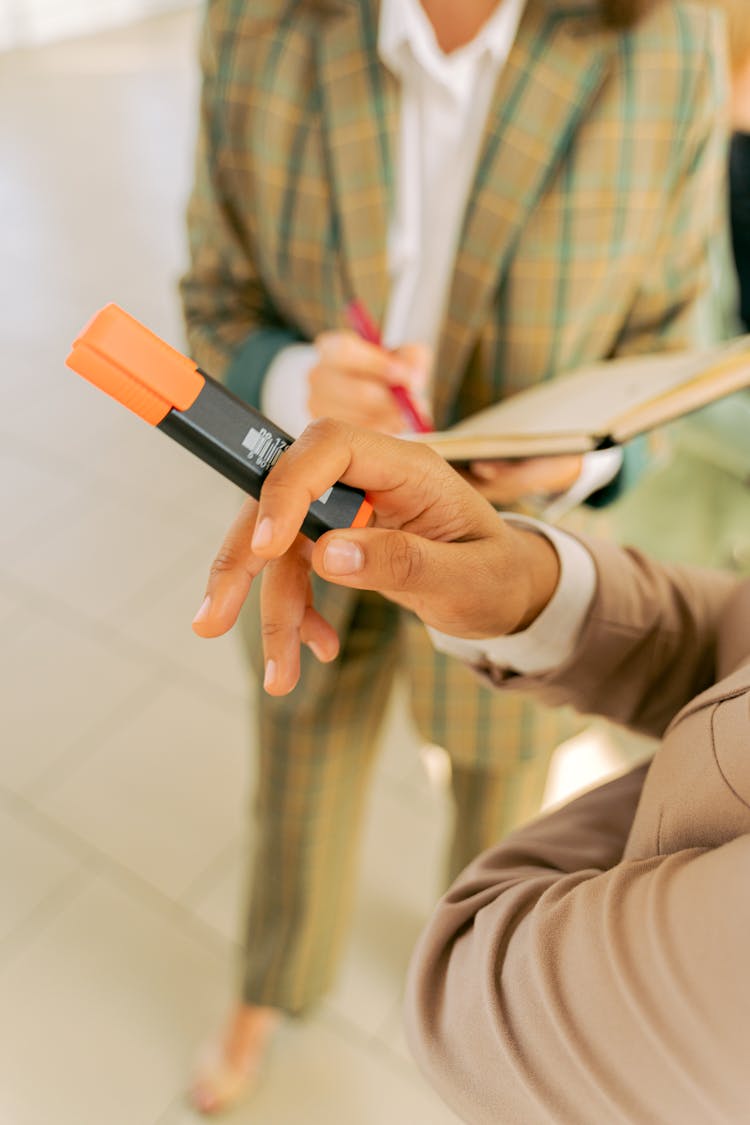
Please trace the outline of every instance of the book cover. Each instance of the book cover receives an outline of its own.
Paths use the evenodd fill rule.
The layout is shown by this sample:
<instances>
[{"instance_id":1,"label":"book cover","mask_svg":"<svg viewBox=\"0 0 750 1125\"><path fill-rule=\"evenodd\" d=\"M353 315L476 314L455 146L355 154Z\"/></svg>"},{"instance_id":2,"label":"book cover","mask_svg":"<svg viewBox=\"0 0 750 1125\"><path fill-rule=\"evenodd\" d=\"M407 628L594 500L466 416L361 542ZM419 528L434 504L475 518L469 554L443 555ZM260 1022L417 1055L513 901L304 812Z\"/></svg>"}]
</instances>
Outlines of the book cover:
<instances>
[{"instance_id":1,"label":"book cover","mask_svg":"<svg viewBox=\"0 0 750 1125\"><path fill-rule=\"evenodd\" d=\"M629 441L638 434L668 422L750 385L750 335L742 336L704 352L683 352L624 358L599 363L559 377L511 397L463 420L449 430L414 436L413 440L426 442L448 460L458 462L485 459L509 459L586 452Z\"/></svg>"}]
</instances>

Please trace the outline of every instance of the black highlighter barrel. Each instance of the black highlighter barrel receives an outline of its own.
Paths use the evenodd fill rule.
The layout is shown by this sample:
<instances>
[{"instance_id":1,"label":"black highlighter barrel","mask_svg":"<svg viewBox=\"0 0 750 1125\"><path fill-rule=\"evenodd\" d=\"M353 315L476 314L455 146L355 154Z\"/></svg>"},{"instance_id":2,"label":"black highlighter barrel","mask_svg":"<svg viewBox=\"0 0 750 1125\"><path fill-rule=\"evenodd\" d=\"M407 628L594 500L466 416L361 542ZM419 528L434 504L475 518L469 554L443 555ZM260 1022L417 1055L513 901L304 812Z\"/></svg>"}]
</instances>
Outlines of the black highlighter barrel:
<instances>
[{"instance_id":1,"label":"black highlighter barrel","mask_svg":"<svg viewBox=\"0 0 750 1125\"><path fill-rule=\"evenodd\" d=\"M294 439L205 373L201 372L205 379L205 385L191 406L182 412L173 408L159 424L158 428L242 489L257 499L268 473ZM308 538L316 540L327 531L358 524L357 518L364 501L364 492L338 482L311 505L301 529Z\"/></svg>"}]
</instances>

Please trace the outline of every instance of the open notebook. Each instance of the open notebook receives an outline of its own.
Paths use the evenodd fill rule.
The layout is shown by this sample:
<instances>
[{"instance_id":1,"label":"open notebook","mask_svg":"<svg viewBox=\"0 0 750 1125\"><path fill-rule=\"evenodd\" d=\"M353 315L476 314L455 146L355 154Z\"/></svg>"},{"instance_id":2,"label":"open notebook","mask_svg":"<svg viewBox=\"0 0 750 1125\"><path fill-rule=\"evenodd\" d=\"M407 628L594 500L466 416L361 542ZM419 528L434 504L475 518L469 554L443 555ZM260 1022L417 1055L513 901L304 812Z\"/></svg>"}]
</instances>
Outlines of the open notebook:
<instances>
[{"instance_id":1,"label":"open notebook","mask_svg":"<svg viewBox=\"0 0 750 1125\"><path fill-rule=\"evenodd\" d=\"M629 441L633 437L750 385L750 335L740 337L709 351L676 353L618 359L593 365L534 387L465 419L450 430L413 436L415 440L427 443L449 461L462 462L479 459L508 459L571 453L582 453Z\"/></svg>"}]
</instances>

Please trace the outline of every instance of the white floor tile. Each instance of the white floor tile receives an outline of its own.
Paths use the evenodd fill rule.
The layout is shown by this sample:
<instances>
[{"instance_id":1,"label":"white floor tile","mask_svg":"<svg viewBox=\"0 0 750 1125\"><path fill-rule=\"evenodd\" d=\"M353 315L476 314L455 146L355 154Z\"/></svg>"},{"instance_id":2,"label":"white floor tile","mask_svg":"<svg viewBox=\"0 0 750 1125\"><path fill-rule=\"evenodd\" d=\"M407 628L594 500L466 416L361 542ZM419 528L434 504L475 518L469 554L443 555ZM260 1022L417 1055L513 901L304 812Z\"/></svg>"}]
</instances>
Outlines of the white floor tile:
<instances>
[{"instance_id":1,"label":"white floor tile","mask_svg":"<svg viewBox=\"0 0 750 1125\"><path fill-rule=\"evenodd\" d=\"M59 527L71 514L81 491L79 481L62 475L40 459L22 455L12 448L2 447L0 451L0 510L4 514L0 524L0 553L4 563L11 557L21 556L24 561L35 551L35 546L48 529Z\"/></svg>"},{"instance_id":2,"label":"white floor tile","mask_svg":"<svg viewBox=\"0 0 750 1125\"><path fill-rule=\"evenodd\" d=\"M242 837L230 846L227 853L221 856L213 866L200 876L196 884L188 890L182 902L199 918L234 946L241 942L243 930L243 912L246 874L248 869L250 845L242 824L240 828L243 832Z\"/></svg>"},{"instance_id":3,"label":"white floor tile","mask_svg":"<svg viewBox=\"0 0 750 1125\"><path fill-rule=\"evenodd\" d=\"M224 972L215 957L173 923L111 888L96 885L80 894L4 971L0 966L0 1105L8 1106L8 1125L18 1120L44 1125L148 1125L156 1121L183 1086L195 1042L215 1019L221 1003Z\"/></svg>"},{"instance_id":4,"label":"white floor tile","mask_svg":"<svg viewBox=\"0 0 750 1125\"><path fill-rule=\"evenodd\" d=\"M204 542L182 559L170 577L169 583L158 590L150 589L139 592L119 613L119 627L123 634L165 658L215 684L223 690L245 700L249 695L248 673L238 634L234 630L224 637L208 639L200 638L192 632L191 622L203 599L209 569L221 540L212 521L201 518L193 521L195 529L205 528Z\"/></svg>"},{"instance_id":5,"label":"white floor tile","mask_svg":"<svg viewBox=\"0 0 750 1125\"><path fill-rule=\"evenodd\" d=\"M16 623L16 618L21 619L23 616L23 603L18 597L13 595L10 590L6 589L0 581L0 623L5 624L9 619L14 618L11 628L15 631Z\"/></svg>"},{"instance_id":6,"label":"white floor tile","mask_svg":"<svg viewBox=\"0 0 750 1125\"><path fill-rule=\"evenodd\" d=\"M378 1041L382 1044L385 1049L392 1053L408 1066L415 1066L408 1044L404 1027L403 996L399 996L398 1000L387 1017L377 1036Z\"/></svg>"},{"instance_id":7,"label":"white floor tile","mask_svg":"<svg viewBox=\"0 0 750 1125\"><path fill-rule=\"evenodd\" d=\"M0 784L16 789L26 788L91 732L101 729L101 724L145 687L153 673L153 664L144 666L134 657L68 623L43 618L27 608L13 618L12 627L5 631L0 649L0 674L3 684L3 705L0 709Z\"/></svg>"},{"instance_id":8,"label":"white floor tile","mask_svg":"<svg viewBox=\"0 0 750 1125\"><path fill-rule=\"evenodd\" d=\"M188 521L170 517L146 504L126 503L101 485L89 491L65 526L56 528L36 541L33 552L7 562L3 567L11 576L91 617L117 620L118 609L154 582L168 586L170 575L184 556L195 544L196 536Z\"/></svg>"},{"instance_id":9,"label":"white floor tile","mask_svg":"<svg viewBox=\"0 0 750 1125\"><path fill-rule=\"evenodd\" d=\"M0 965L3 964L4 941L43 909L45 904L71 884L71 877L81 872L80 855L64 847L59 840L53 841L24 819L22 815L0 806Z\"/></svg>"},{"instance_id":10,"label":"white floor tile","mask_svg":"<svg viewBox=\"0 0 750 1125\"><path fill-rule=\"evenodd\" d=\"M238 835L244 810L246 769L244 710L240 705L220 705L180 686L168 688L102 740L98 750L71 769L67 776L38 798L39 807L70 831L121 864L171 898L178 900Z\"/></svg>"}]
</instances>

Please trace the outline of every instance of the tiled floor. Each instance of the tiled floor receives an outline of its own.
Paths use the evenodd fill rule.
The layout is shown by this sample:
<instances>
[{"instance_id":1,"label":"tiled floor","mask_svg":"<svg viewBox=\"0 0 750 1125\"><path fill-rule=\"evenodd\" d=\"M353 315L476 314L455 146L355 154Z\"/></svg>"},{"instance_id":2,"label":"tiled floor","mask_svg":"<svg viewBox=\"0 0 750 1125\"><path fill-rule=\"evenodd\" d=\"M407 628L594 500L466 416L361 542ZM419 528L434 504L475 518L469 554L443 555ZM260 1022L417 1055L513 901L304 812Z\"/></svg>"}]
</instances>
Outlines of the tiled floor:
<instances>
[{"instance_id":1,"label":"tiled floor","mask_svg":"<svg viewBox=\"0 0 750 1125\"><path fill-rule=\"evenodd\" d=\"M242 663L233 639L200 643L190 631L210 557L239 497L234 489L67 371L62 363L70 341L94 309L115 299L176 344L182 338L174 282L182 263L182 215L188 180L196 82L193 67L195 16L191 12L78 42L0 57L0 212L2 216L0 434L0 924L0 1125L188 1125L183 1088L193 1050L219 1019L231 990L249 777ZM396 712L375 784L365 840L361 887L352 938L337 986L314 1019L282 1030L257 1097L227 1120L282 1125L444 1125L455 1120L423 1084L404 1047L398 1001L409 950L434 895L447 810L420 765L415 742ZM595 746L587 773L606 766Z\"/></svg>"}]
</instances>

